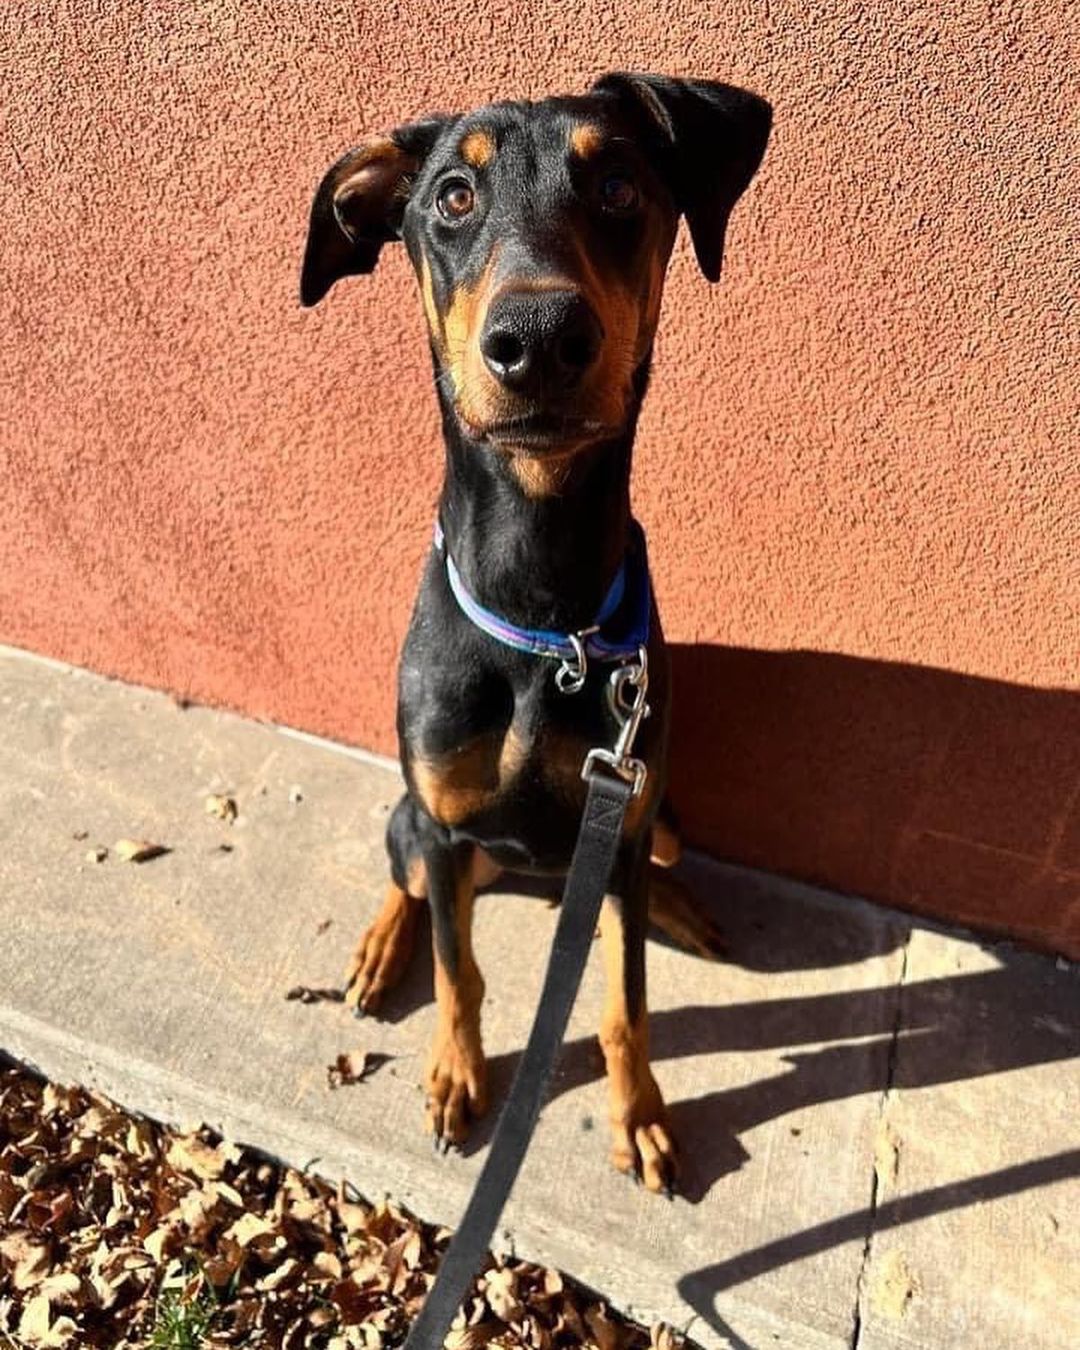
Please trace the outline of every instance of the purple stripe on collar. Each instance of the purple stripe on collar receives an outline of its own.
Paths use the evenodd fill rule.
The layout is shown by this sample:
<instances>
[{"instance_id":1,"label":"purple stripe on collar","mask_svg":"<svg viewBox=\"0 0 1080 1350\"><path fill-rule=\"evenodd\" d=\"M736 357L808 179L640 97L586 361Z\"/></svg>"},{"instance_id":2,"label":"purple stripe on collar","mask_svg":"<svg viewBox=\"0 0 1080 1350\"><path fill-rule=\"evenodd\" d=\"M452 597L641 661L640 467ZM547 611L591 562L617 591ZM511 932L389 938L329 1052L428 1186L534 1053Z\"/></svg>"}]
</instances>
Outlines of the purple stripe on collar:
<instances>
[{"instance_id":1,"label":"purple stripe on collar","mask_svg":"<svg viewBox=\"0 0 1080 1350\"><path fill-rule=\"evenodd\" d=\"M648 642L651 588L645 551L644 534L635 521L634 526L639 543L638 556L628 555L620 567L591 628L573 635L548 630L522 628L483 606L468 590L447 548L441 524L436 521L434 546L444 556L450 588L461 610L476 627L503 644L525 653L570 662L577 659L577 649L572 637L581 640L588 657L605 662L614 662L631 658ZM604 635L602 630L622 605L630 582L637 583L629 631L619 634Z\"/></svg>"}]
</instances>

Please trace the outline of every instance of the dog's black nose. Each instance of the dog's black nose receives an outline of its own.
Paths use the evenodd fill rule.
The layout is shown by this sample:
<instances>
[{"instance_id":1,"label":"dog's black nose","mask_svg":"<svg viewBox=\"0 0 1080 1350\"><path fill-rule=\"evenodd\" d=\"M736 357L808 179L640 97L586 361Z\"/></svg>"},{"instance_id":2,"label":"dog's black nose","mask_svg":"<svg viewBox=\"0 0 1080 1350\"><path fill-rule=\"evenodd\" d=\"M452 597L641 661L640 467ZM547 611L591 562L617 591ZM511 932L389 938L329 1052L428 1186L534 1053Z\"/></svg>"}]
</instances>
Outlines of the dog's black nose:
<instances>
[{"instance_id":1,"label":"dog's black nose","mask_svg":"<svg viewBox=\"0 0 1080 1350\"><path fill-rule=\"evenodd\" d=\"M585 299L575 291L509 291L496 300L489 309L480 340L481 352L490 371L505 387L520 393L537 394L549 390L564 390L575 386L598 357L603 334L599 320Z\"/></svg>"}]
</instances>

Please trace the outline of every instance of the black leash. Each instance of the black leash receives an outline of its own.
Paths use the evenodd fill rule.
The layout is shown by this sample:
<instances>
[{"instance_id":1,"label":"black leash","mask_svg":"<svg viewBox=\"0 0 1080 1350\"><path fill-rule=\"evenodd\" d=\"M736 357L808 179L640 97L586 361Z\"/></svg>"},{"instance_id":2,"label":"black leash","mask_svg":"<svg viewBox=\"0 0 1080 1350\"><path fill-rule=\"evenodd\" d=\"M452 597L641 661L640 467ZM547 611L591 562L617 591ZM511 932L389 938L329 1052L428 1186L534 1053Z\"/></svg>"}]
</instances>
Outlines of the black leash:
<instances>
[{"instance_id":1,"label":"black leash","mask_svg":"<svg viewBox=\"0 0 1080 1350\"><path fill-rule=\"evenodd\" d=\"M440 1350L476 1271L486 1256L494 1230L526 1153L583 974L602 903L612 874L628 804L640 785L633 774L622 776L623 765L638 765L626 756L630 744L619 745L620 763L608 752L600 752L618 773L590 772L585 808L563 894L562 903L538 1010L505 1106L498 1121L487 1158L463 1219L440 1265L436 1281L406 1340L405 1350Z\"/></svg>"}]
</instances>

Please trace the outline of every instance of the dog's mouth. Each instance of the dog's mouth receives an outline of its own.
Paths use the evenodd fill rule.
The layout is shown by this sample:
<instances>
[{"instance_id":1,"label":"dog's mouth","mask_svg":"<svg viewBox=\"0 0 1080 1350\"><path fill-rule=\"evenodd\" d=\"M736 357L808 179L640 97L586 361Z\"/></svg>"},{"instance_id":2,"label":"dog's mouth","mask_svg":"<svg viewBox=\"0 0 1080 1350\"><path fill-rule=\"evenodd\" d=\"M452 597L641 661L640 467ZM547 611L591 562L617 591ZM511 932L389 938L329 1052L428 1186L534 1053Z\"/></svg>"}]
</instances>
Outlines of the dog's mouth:
<instances>
[{"instance_id":1,"label":"dog's mouth","mask_svg":"<svg viewBox=\"0 0 1080 1350\"><path fill-rule=\"evenodd\" d=\"M609 430L599 421L574 415L549 412L535 412L474 427L466 423L468 429L474 437L498 450L527 455L540 456L570 453L601 437Z\"/></svg>"}]
</instances>

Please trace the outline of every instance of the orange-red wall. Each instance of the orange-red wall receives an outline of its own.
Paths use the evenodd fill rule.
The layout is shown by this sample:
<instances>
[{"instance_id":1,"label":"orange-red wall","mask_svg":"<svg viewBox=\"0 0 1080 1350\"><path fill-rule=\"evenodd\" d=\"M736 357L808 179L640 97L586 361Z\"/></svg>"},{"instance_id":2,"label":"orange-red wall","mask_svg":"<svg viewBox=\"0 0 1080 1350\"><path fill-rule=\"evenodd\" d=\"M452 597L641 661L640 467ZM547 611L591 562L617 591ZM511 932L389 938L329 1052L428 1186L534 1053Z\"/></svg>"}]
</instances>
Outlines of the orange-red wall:
<instances>
[{"instance_id":1,"label":"orange-red wall","mask_svg":"<svg viewBox=\"0 0 1080 1350\"><path fill-rule=\"evenodd\" d=\"M352 3L6 3L0 10L3 320L0 330L0 640L375 747L392 749L393 669L431 519L440 461L420 307L400 251L389 249L375 277L341 285L318 312L298 310L295 279L310 193L326 164L359 136L426 110L581 87L609 67L722 77L760 89L776 104L776 131L762 172L734 216L722 285L710 289L678 245L636 466L636 504L647 526L679 683L675 791L692 838L727 855L1080 950L1080 493L1077 471L1077 17L1059 3L922 5L854 3L492 4L471 0Z\"/></svg>"}]
</instances>

